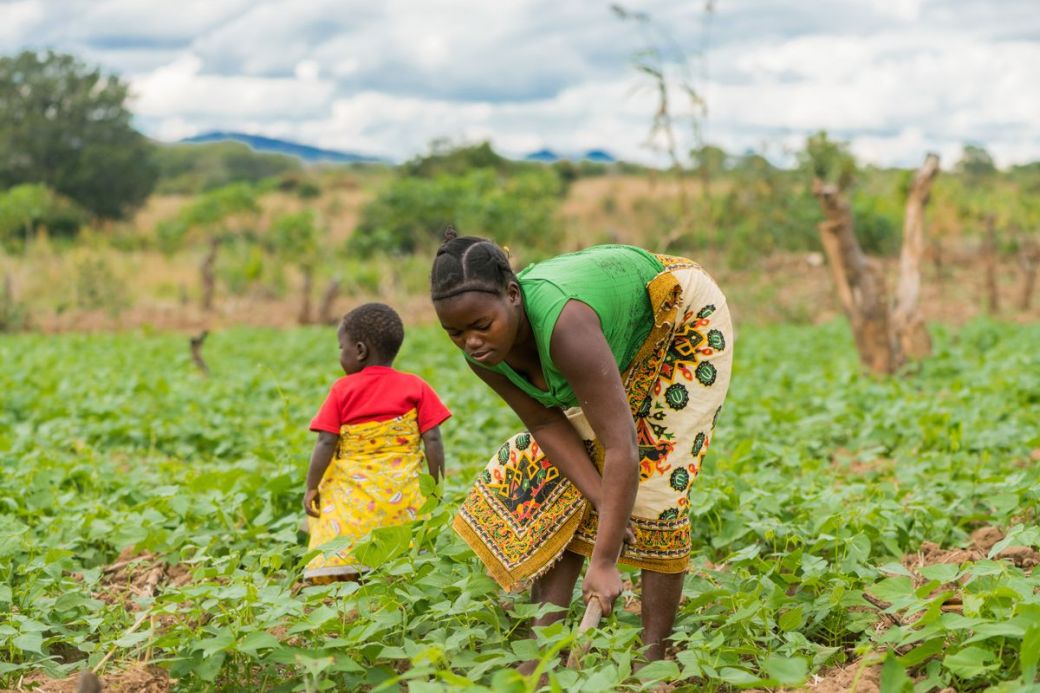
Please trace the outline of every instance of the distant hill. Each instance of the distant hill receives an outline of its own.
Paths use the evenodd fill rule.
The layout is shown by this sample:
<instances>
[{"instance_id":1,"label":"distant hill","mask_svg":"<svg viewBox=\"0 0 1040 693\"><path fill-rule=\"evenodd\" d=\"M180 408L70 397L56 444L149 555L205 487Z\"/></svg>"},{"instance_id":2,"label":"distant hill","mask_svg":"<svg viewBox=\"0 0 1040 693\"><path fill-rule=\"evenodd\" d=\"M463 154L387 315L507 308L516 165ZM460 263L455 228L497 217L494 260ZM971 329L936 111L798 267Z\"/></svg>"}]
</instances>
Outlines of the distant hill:
<instances>
[{"instance_id":1,"label":"distant hill","mask_svg":"<svg viewBox=\"0 0 1040 693\"><path fill-rule=\"evenodd\" d=\"M306 162L361 163L384 163L386 159L355 153L324 149L278 139L236 132L213 131L183 139L179 142L188 143L203 143L233 141L244 143L256 151L283 154L297 157Z\"/></svg>"},{"instance_id":2,"label":"distant hill","mask_svg":"<svg viewBox=\"0 0 1040 693\"><path fill-rule=\"evenodd\" d=\"M560 154L550 149L542 149L524 156L524 160L529 161L545 163L552 163L562 160L568 160L577 162L584 161L607 164L616 163L617 159L612 155L604 150L596 149L586 151L586 152L574 155L566 155Z\"/></svg>"}]
</instances>

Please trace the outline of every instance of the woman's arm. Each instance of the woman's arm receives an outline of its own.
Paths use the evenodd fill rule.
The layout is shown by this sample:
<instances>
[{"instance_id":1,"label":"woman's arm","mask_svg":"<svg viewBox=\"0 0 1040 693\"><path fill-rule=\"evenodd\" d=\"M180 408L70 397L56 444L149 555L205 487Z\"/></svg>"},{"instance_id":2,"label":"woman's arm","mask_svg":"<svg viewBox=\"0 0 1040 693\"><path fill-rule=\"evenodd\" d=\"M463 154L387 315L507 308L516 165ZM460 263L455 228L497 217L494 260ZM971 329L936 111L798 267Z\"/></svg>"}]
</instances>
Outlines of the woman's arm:
<instances>
[{"instance_id":1,"label":"woman's arm","mask_svg":"<svg viewBox=\"0 0 1040 693\"><path fill-rule=\"evenodd\" d=\"M638 489L639 471L638 447L635 427L618 367L605 337L597 314L586 304L572 300L563 308L549 344L553 361L571 386L586 417L605 451L596 543L583 586L586 600L594 596L600 597L605 614L609 612L622 587L616 564Z\"/></svg>"},{"instance_id":2,"label":"woman's arm","mask_svg":"<svg viewBox=\"0 0 1040 693\"><path fill-rule=\"evenodd\" d=\"M561 410L544 406L519 389L504 376L468 362L475 374L486 382L514 411L534 438L546 456L578 489L598 510L601 502L601 486L599 472L589 457L583 441Z\"/></svg>"},{"instance_id":3,"label":"woman's arm","mask_svg":"<svg viewBox=\"0 0 1040 693\"><path fill-rule=\"evenodd\" d=\"M441 436L439 426L434 426L421 435L430 475L438 481L442 478L444 471L444 450Z\"/></svg>"}]
</instances>

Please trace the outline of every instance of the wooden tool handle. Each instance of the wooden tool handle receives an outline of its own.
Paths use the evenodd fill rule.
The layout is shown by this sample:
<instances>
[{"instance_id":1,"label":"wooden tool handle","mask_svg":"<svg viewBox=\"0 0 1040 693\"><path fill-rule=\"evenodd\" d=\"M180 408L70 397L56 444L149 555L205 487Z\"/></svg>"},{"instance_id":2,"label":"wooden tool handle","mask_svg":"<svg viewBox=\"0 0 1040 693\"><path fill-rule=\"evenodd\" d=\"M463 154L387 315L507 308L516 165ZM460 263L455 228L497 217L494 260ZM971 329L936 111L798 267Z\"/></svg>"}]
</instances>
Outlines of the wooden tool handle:
<instances>
[{"instance_id":1,"label":"wooden tool handle","mask_svg":"<svg viewBox=\"0 0 1040 693\"><path fill-rule=\"evenodd\" d=\"M579 626L579 634L597 626L602 618L602 606L598 597L594 596L588 603L585 613Z\"/></svg>"}]
</instances>

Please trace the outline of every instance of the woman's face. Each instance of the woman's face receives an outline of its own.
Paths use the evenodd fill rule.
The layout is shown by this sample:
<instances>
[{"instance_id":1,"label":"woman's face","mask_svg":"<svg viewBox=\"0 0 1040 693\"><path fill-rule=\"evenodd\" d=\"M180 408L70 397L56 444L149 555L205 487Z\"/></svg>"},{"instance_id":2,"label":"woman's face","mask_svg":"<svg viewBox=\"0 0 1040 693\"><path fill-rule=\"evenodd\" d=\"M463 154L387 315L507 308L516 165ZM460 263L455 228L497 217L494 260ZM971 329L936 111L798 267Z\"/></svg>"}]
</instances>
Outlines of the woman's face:
<instances>
[{"instance_id":1,"label":"woman's face","mask_svg":"<svg viewBox=\"0 0 1040 693\"><path fill-rule=\"evenodd\" d=\"M517 340L522 310L522 296L518 285L513 283L501 294L471 291L434 302L434 307L442 326L455 345L476 361L484 365L493 366L504 361Z\"/></svg>"}]
</instances>

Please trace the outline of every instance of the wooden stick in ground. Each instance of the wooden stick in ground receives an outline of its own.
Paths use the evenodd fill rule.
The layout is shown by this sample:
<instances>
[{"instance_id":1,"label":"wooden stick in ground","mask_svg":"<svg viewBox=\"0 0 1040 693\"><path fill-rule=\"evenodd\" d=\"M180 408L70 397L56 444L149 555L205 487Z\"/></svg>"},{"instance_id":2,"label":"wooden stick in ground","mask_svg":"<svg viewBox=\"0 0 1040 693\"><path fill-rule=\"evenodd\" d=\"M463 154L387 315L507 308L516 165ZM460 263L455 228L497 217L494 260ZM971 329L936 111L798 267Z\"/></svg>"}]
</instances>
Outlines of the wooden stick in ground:
<instances>
[{"instance_id":1,"label":"wooden stick in ground","mask_svg":"<svg viewBox=\"0 0 1040 693\"><path fill-rule=\"evenodd\" d=\"M1000 299L997 272L998 252L997 243L996 220L995 215L989 214L984 218L985 228L985 234L983 259L985 264L985 278L989 309L992 314L997 314L1000 310Z\"/></svg>"},{"instance_id":2,"label":"wooden stick in ground","mask_svg":"<svg viewBox=\"0 0 1040 693\"><path fill-rule=\"evenodd\" d=\"M204 330L199 335L190 338L190 347L192 359L195 364L204 375L208 375L209 371L208 367L203 358L201 352L204 342L208 335L208 331Z\"/></svg>"},{"instance_id":3,"label":"wooden stick in ground","mask_svg":"<svg viewBox=\"0 0 1040 693\"><path fill-rule=\"evenodd\" d=\"M1018 260L1022 273L1022 280L1019 299L1019 308L1024 311L1028 311L1032 305L1032 296L1035 288L1037 272L1040 267L1040 245L1024 237L1020 244L1020 250L1018 256Z\"/></svg>"}]
</instances>

